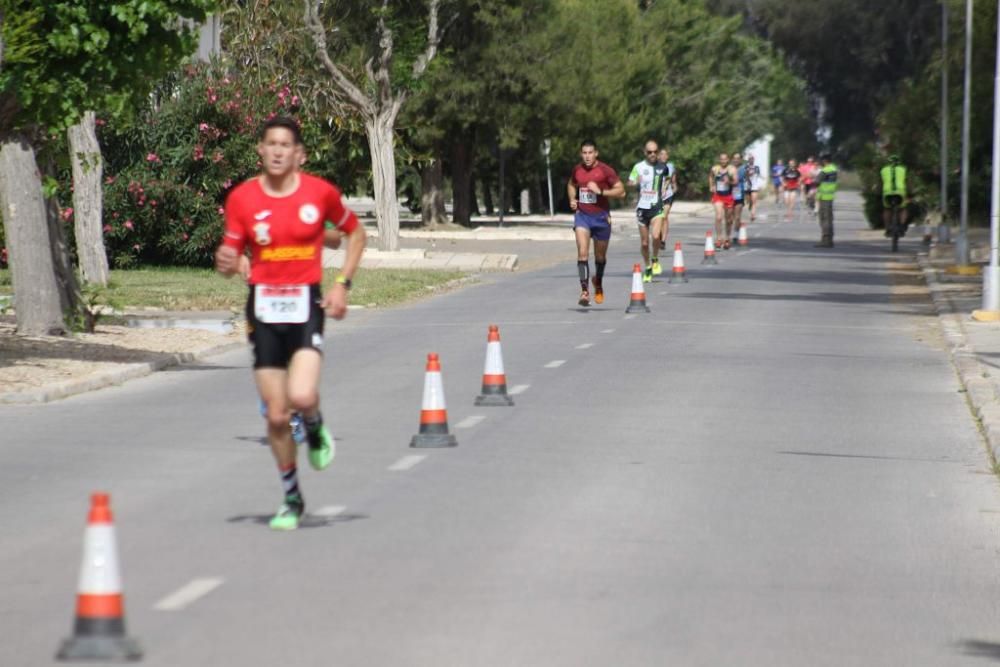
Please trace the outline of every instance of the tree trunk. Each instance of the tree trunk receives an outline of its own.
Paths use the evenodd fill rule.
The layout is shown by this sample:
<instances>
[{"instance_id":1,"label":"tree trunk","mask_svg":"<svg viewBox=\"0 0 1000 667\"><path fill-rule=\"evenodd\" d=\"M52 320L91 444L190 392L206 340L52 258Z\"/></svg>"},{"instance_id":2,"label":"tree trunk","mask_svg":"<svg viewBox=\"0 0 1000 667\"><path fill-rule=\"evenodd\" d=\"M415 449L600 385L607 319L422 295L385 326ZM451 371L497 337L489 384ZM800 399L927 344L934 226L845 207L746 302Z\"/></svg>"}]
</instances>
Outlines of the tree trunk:
<instances>
[{"instance_id":1,"label":"tree trunk","mask_svg":"<svg viewBox=\"0 0 1000 667\"><path fill-rule=\"evenodd\" d=\"M61 335L66 333L60 301L60 291L55 276L46 210L34 151L26 142L7 139L0 147L0 208L3 212L3 221L14 290L14 303L18 333L28 335Z\"/></svg>"},{"instance_id":2,"label":"tree trunk","mask_svg":"<svg viewBox=\"0 0 1000 667\"><path fill-rule=\"evenodd\" d=\"M389 111L384 111L364 121L372 160L376 220L379 233L377 248L381 251L395 251L399 249L399 219L396 176L394 157L394 119Z\"/></svg>"},{"instance_id":3,"label":"tree trunk","mask_svg":"<svg viewBox=\"0 0 1000 667\"><path fill-rule=\"evenodd\" d=\"M421 220L423 225L438 225L448 222L444 201L442 164L440 159L434 158L431 162L421 168Z\"/></svg>"},{"instance_id":4,"label":"tree trunk","mask_svg":"<svg viewBox=\"0 0 1000 667\"><path fill-rule=\"evenodd\" d=\"M472 170L470 149L468 144L460 138L455 143L452 152L451 169L453 196L453 207L452 216L455 223L465 226L471 226L471 214L472 204L471 200L474 195L474 189L472 181Z\"/></svg>"},{"instance_id":5,"label":"tree trunk","mask_svg":"<svg viewBox=\"0 0 1000 667\"><path fill-rule=\"evenodd\" d=\"M102 230L102 195L103 161L95 130L95 113L89 110L77 125L70 127L68 133L74 186L73 197L75 239L80 269L84 282L107 287L109 271Z\"/></svg>"},{"instance_id":6,"label":"tree trunk","mask_svg":"<svg viewBox=\"0 0 1000 667\"><path fill-rule=\"evenodd\" d=\"M487 216L492 216L494 213L494 208L493 195L488 172L483 172L480 176L481 185L483 193L484 205L484 211Z\"/></svg>"}]
</instances>

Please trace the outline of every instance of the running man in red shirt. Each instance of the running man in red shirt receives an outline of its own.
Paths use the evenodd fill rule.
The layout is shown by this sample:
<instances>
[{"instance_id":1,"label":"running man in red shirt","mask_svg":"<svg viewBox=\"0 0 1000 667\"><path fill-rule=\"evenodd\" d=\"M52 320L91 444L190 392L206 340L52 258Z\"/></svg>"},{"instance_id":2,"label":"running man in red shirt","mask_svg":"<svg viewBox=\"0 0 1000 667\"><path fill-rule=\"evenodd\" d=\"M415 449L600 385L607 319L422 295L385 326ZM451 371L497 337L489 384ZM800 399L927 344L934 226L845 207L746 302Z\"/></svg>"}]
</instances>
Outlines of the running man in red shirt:
<instances>
[{"instance_id":1,"label":"running man in red shirt","mask_svg":"<svg viewBox=\"0 0 1000 667\"><path fill-rule=\"evenodd\" d=\"M296 121L278 116L264 123L257 149L264 173L237 186L230 194L225 205L225 235L216 253L216 269L227 276L239 272L242 254L248 247L251 253L248 300L246 310L248 336L254 351L254 377L260 396L267 406L268 438L282 478L284 502L270 522L271 529L288 530L297 528L304 513L304 500L298 484L295 444L288 424L292 411L301 413L306 426L310 463L317 471L328 467L334 455L334 441L321 419L318 390L322 361L321 349L325 316L342 319L347 313L347 294L365 246L365 232L354 213L344 206L338 189L327 181L298 170L303 141ZM349 241L343 268L329 293L321 295L324 222L329 220Z\"/></svg>"},{"instance_id":2,"label":"running man in red shirt","mask_svg":"<svg viewBox=\"0 0 1000 667\"><path fill-rule=\"evenodd\" d=\"M609 198L624 198L626 189L614 169L598 160L598 151L594 141L586 140L581 145L581 163L574 168L567 185L567 192L571 208L575 212L574 227L578 252L578 271L581 288L581 294L578 302L580 306L590 306L590 286L589 265L590 242L593 238L595 262L595 275L593 279L595 303L602 304L604 298L602 281L606 263L606 253L611 234Z\"/></svg>"}]
</instances>

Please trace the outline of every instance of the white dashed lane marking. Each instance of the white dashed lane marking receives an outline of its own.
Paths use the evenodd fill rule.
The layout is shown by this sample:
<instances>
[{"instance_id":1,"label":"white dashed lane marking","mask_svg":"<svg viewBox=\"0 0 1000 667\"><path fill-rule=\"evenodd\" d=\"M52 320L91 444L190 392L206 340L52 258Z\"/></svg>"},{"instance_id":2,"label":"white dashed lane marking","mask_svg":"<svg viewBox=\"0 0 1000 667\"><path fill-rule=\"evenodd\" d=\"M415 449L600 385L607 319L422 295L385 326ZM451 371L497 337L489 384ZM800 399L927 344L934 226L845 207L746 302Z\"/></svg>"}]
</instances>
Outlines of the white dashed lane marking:
<instances>
[{"instance_id":1,"label":"white dashed lane marking","mask_svg":"<svg viewBox=\"0 0 1000 667\"><path fill-rule=\"evenodd\" d=\"M546 368L556 368L564 364L566 360L553 360L543 366Z\"/></svg>"},{"instance_id":2,"label":"white dashed lane marking","mask_svg":"<svg viewBox=\"0 0 1000 667\"><path fill-rule=\"evenodd\" d=\"M594 343L585 343L576 346L576 349L581 350L589 349L589 348L593 347Z\"/></svg>"},{"instance_id":3,"label":"white dashed lane marking","mask_svg":"<svg viewBox=\"0 0 1000 667\"><path fill-rule=\"evenodd\" d=\"M509 395L517 395L522 393L530 388L530 384L521 384L517 385L514 385L508 392Z\"/></svg>"},{"instance_id":4,"label":"white dashed lane marking","mask_svg":"<svg viewBox=\"0 0 1000 667\"><path fill-rule=\"evenodd\" d=\"M329 506L325 506L313 511L308 512L308 515L324 518L329 518L337 516L346 511L346 506L331 505Z\"/></svg>"},{"instance_id":5,"label":"white dashed lane marking","mask_svg":"<svg viewBox=\"0 0 1000 667\"><path fill-rule=\"evenodd\" d=\"M602 334L610 334L615 332L615 329L606 329L601 331Z\"/></svg>"},{"instance_id":6,"label":"white dashed lane marking","mask_svg":"<svg viewBox=\"0 0 1000 667\"><path fill-rule=\"evenodd\" d=\"M455 424L455 429L460 429L471 428L483 421L485 418L485 416L478 415L474 415L466 418Z\"/></svg>"},{"instance_id":7,"label":"white dashed lane marking","mask_svg":"<svg viewBox=\"0 0 1000 667\"><path fill-rule=\"evenodd\" d=\"M388 467L388 471L404 471L412 468L428 457L425 455L409 455L403 457Z\"/></svg>"},{"instance_id":8,"label":"white dashed lane marking","mask_svg":"<svg viewBox=\"0 0 1000 667\"><path fill-rule=\"evenodd\" d=\"M165 597L154 605L154 609L162 611L179 611L210 592L222 584L224 580L220 578L199 578L193 580L173 593Z\"/></svg>"}]
</instances>

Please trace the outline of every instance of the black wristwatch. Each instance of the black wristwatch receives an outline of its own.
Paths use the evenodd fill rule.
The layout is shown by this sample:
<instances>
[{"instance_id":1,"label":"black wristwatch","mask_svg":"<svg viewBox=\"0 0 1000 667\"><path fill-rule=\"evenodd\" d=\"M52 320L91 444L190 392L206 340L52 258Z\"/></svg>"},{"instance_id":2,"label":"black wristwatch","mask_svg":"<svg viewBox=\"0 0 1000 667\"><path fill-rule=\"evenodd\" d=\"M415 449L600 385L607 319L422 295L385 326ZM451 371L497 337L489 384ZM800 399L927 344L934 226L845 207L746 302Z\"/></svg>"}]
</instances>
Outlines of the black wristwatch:
<instances>
[{"instance_id":1,"label":"black wristwatch","mask_svg":"<svg viewBox=\"0 0 1000 667\"><path fill-rule=\"evenodd\" d=\"M345 289L350 290L352 286L352 282L350 278L348 278L342 274L335 277L335 283L343 285Z\"/></svg>"}]
</instances>

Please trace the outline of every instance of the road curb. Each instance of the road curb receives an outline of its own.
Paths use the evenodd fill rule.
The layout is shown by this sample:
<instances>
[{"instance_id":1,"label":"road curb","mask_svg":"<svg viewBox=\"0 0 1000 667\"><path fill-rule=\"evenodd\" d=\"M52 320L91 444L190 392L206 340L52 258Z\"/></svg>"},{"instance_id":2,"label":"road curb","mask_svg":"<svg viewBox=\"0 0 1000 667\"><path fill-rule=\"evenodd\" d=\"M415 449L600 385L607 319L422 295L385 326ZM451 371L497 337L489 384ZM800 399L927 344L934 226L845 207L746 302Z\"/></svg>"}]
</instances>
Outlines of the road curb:
<instances>
[{"instance_id":1,"label":"road curb","mask_svg":"<svg viewBox=\"0 0 1000 667\"><path fill-rule=\"evenodd\" d=\"M149 361L126 364L112 369L96 372L86 377L47 385L33 389L17 392L0 393L0 404L32 404L45 403L75 395L111 386L120 385L130 380L146 376L163 369L197 361L207 357L245 347L246 341L236 341L206 348L197 352L169 353L159 353L158 357Z\"/></svg>"},{"instance_id":2,"label":"road curb","mask_svg":"<svg viewBox=\"0 0 1000 667\"><path fill-rule=\"evenodd\" d=\"M1000 458L1000 406L995 385L986 366L980 363L973 348L969 345L964 323L966 317L955 306L938 280L936 271L926 253L917 253L917 260L929 289L938 317L953 366L965 392L970 409L979 421L993 464Z\"/></svg>"}]
</instances>

